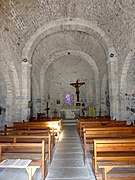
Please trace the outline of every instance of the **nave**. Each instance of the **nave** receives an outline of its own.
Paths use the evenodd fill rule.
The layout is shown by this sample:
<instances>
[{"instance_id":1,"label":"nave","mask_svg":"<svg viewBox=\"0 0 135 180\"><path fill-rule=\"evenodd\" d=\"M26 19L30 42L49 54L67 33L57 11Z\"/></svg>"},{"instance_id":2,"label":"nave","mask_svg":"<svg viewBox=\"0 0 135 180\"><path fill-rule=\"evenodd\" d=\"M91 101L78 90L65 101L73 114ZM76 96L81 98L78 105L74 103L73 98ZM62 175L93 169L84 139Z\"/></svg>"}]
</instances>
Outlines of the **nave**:
<instances>
[{"instance_id":1,"label":"nave","mask_svg":"<svg viewBox=\"0 0 135 180\"><path fill-rule=\"evenodd\" d=\"M47 174L46 180L64 180L68 179L73 180L95 180L95 178L91 168L89 156L87 156L87 161L86 166L84 166L83 155L82 143L81 143L80 139L76 130L76 126L74 125L65 125L64 127L63 125L63 130L61 135L60 140L56 145L53 157L53 160L49 169L48 176Z\"/></svg>"},{"instance_id":2,"label":"nave","mask_svg":"<svg viewBox=\"0 0 135 180\"><path fill-rule=\"evenodd\" d=\"M87 159L86 166L84 165L83 156L83 149L81 140L76 129L76 124L72 125L63 125L61 134L59 140L56 144L53 151L52 161L50 166L46 177L45 180L64 180L68 179L75 180L95 180L95 178L91 168L91 162L89 154L87 155ZM25 169L4 169L0 168L0 180L4 179L5 180L26 180L28 179L28 175ZM41 168L39 168L34 175L34 180L41 180Z\"/></svg>"},{"instance_id":3,"label":"nave","mask_svg":"<svg viewBox=\"0 0 135 180\"><path fill-rule=\"evenodd\" d=\"M1 131L0 141L0 145L2 149L1 154L2 159L7 159L7 155L9 159L16 159L16 154L21 159L23 154L25 158L30 159L34 162L40 163L36 171L33 175L29 174L29 179L27 173L23 166L23 168L14 169L9 166L6 168L0 168L0 179L9 180L46 180L96 180L134 180L135 176L135 128L134 124L128 125L126 121L122 121L111 120L110 117L80 117L74 125L66 122L62 123L62 119L38 119L33 122L14 122L12 127L6 125L3 131ZM27 168L35 168L34 165L29 164ZM41 144L45 139L46 143ZM42 152L38 147L42 148ZM31 156L33 152L35 156Z\"/></svg>"}]
</instances>

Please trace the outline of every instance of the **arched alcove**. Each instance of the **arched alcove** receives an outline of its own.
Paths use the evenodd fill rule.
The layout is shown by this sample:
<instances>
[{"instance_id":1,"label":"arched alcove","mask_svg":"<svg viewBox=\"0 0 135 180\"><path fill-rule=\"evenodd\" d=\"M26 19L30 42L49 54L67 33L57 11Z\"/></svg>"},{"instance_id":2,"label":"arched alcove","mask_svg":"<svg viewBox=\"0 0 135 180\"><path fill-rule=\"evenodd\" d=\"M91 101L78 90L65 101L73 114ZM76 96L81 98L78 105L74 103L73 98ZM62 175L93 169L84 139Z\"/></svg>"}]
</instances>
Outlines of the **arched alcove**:
<instances>
[{"instance_id":1,"label":"arched alcove","mask_svg":"<svg viewBox=\"0 0 135 180\"><path fill-rule=\"evenodd\" d=\"M135 55L134 51L130 51L126 58L126 59L123 65L123 68L121 76L120 93L120 105L121 118L124 119L130 120L134 120L135 112L135 80Z\"/></svg>"},{"instance_id":2,"label":"arched alcove","mask_svg":"<svg viewBox=\"0 0 135 180\"><path fill-rule=\"evenodd\" d=\"M23 58L28 60L27 64L31 64L32 62L32 69L37 79L37 80L40 84L40 89L42 95L42 87L43 83L41 83L39 73L43 64L47 64L48 63L43 63L49 58L50 54L54 54L54 55L63 51L64 50L70 50L74 51L83 49L82 52L84 52L93 58L98 68L100 72L100 76L98 77L102 78L106 70L100 70L99 69L100 68L105 69L103 68L108 66L108 68L110 73L109 80L109 86L111 106L112 113L111 111L111 116L114 116L114 114L118 114L118 105L117 101L118 91L118 80L115 72L117 71L117 57L114 48L111 43L109 39L102 30L93 24L89 22L74 19L71 21L65 19L64 21L59 21L53 22L45 27L40 28L30 39L26 44L22 54ZM39 52L39 48L37 47L41 44L42 48L45 46L42 46L42 41L45 41L47 37L52 37L56 34L59 34L54 37L58 37L58 35L63 34L65 38L67 34L67 32L77 32L84 35L80 38L79 42L76 42L79 49L75 48L74 43L71 38L71 42L67 41L65 42L70 42L70 44L65 44L60 48L62 49L56 48L55 49L55 45L60 47L58 44L57 40L53 41L53 39L49 39L50 43L46 43L46 46L47 45L45 49L44 55L40 55L43 53L38 54L37 52ZM83 42L87 42L88 38L91 45L91 43L94 45L87 47L89 46L84 46ZM30 91L29 89L30 85L26 84L28 86L24 88L29 92ZM29 102L30 98L30 93L28 93L27 99ZM103 66L101 65L103 61L104 59L104 63L107 62L107 66L103 64ZM98 96L96 96L97 100L99 98L100 92L97 92ZM113 84L116 84L115 89L111 88ZM27 72L27 76L28 78L30 74L30 70L28 74ZM51 49L49 44L52 43L52 47ZM22 65L22 72L24 67L23 64ZM25 63L25 68L28 68ZM64 42L66 41L59 41L60 44L60 42ZM34 56L35 60L33 62ZM34 64L36 64L35 68ZM25 112L26 116L27 112ZM37 54L35 57L36 52ZM46 51L47 48L48 51ZM47 54L45 53L48 52Z\"/></svg>"},{"instance_id":3,"label":"arched alcove","mask_svg":"<svg viewBox=\"0 0 135 180\"><path fill-rule=\"evenodd\" d=\"M81 107L83 102L86 106L88 108L91 103L95 106L96 106L96 98L95 98L93 102L90 98L88 102L87 99L87 91L88 93L91 86L94 97L96 97L96 93L96 91L94 91L96 84L95 78L95 74L92 68L88 62L81 58L81 57L77 56L75 57L72 53L69 55L67 54L59 57L59 58L52 63L50 65L46 70L43 77L44 81L44 92L43 90L44 95L41 97L44 97L46 103L48 100L48 95L49 93L49 97L50 107L52 111L53 112L56 108L59 114L60 113L60 109L67 108L75 108L76 106L77 101L76 92L75 88L70 85L70 83L74 82L78 79L79 79L81 83L82 80L86 84L80 87L80 92L79 96L80 100L80 105ZM66 106L65 97L67 93L70 93L73 98L72 97L71 105ZM88 96L90 97L90 93Z\"/></svg>"}]
</instances>

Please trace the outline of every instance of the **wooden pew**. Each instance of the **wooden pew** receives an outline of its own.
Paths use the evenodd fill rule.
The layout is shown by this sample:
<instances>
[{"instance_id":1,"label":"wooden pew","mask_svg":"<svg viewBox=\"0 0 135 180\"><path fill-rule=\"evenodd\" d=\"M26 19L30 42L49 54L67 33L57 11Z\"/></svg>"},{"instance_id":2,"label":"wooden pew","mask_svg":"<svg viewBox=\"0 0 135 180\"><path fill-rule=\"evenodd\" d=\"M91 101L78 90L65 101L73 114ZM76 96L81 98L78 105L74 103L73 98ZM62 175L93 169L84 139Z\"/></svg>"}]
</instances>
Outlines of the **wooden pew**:
<instances>
[{"instance_id":1,"label":"wooden pew","mask_svg":"<svg viewBox=\"0 0 135 180\"><path fill-rule=\"evenodd\" d=\"M51 122L55 121L56 122L57 121L59 123L60 131L62 131L62 119L59 117L54 117L50 118L40 118L28 121L31 122L50 122L51 120Z\"/></svg>"},{"instance_id":2,"label":"wooden pew","mask_svg":"<svg viewBox=\"0 0 135 180\"><path fill-rule=\"evenodd\" d=\"M94 139L109 138L118 138L131 137L135 137L135 127L133 126L126 126L124 127L106 127L90 128L84 128L83 131L83 138L84 154L84 162L86 162L86 153L87 145L85 144L89 143L92 143L93 146L93 143Z\"/></svg>"},{"instance_id":3,"label":"wooden pew","mask_svg":"<svg viewBox=\"0 0 135 180\"><path fill-rule=\"evenodd\" d=\"M106 121L104 122L112 120L111 119L111 118L107 116L102 116L104 117L100 116L101 117L97 116L95 117L91 117L83 118L85 117L81 118L81 116L77 121L77 131L80 132L79 129L80 131L80 125L81 123L90 122L95 122Z\"/></svg>"},{"instance_id":4,"label":"wooden pew","mask_svg":"<svg viewBox=\"0 0 135 180\"><path fill-rule=\"evenodd\" d=\"M51 136L52 148L55 144L55 139L54 130L53 126L52 128L48 128L48 126L46 126L40 127L39 125L37 126L30 125L30 127L23 124L25 122L22 122L18 124L16 125L18 126L14 127L15 126L9 127L5 124L4 129L3 131L0 131L0 134L3 135L20 135L18 134L22 135L27 134L25 135L34 134L48 134L48 130L50 132Z\"/></svg>"},{"instance_id":5,"label":"wooden pew","mask_svg":"<svg viewBox=\"0 0 135 180\"><path fill-rule=\"evenodd\" d=\"M13 126L12 127L8 127L7 125L4 126L4 130L6 134L6 131L11 129L14 130L38 130L43 129L41 130L49 128L52 133L54 132L57 136L56 136L58 139L61 132L61 121L57 120L52 121L51 119L51 121L39 122L13 122ZM55 140L54 143L55 145Z\"/></svg>"},{"instance_id":6,"label":"wooden pew","mask_svg":"<svg viewBox=\"0 0 135 180\"><path fill-rule=\"evenodd\" d=\"M36 143L37 142L41 142L43 138L45 141L46 145L45 149L46 147L45 151L47 155L48 153L48 158L49 164L51 163L52 155L51 139L50 133L46 134L28 134L24 133L26 134L16 134L0 136L0 143L5 142L3 143L8 142L32 142Z\"/></svg>"},{"instance_id":7,"label":"wooden pew","mask_svg":"<svg viewBox=\"0 0 135 180\"><path fill-rule=\"evenodd\" d=\"M130 168L133 167L135 168L135 138L123 138L121 139L102 139L94 140L94 166L95 174L98 174L98 168L101 168L103 171L103 180L107 180L107 173L114 168ZM135 179L135 172L134 174L134 178L133 176L132 179ZM128 180L128 178L130 179L131 177L127 177ZM129 169L127 171L128 173ZM125 169L124 172L125 174ZM120 177L119 178L120 180Z\"/></svg>"},{"instance_id":8,"label":"wooden pew","mask_svg":"<svg viewBox=\"0 0 135 180\"><path fill-rule=\"evenodd\" d=\"M52 148L53 150L55 140L54 139L54 131L53 134L51 133L50 129L45 129L47 130L43 129L45 130L14 130L0 131L0 137L6 136L10 137L8 136L12 136L16 135L14 136L20 136L18 135L23 136L23 135L27 136L31 135L36 136L46 136L50 135L51 141L50 139L50 144L51 150L52 152Z\"/></svg>"},{"instance_id":9,"label":"wooden pew","mask_svg":"<svg viewBox=\"0 0 135 180\"><path fill-rule=\"evenodd\" d=\"M107 127L111 126L109 127L114 126L112 127L119 126L126 126L126 121L116 121L113 120L109 121L95 121L87 122L89 121L85 122L80 122L80 129L79 130L80 138L82 138L83 130L83 128L94 127L105 127L109 126Z\"/></svg>"},{"instance_id":10,"label":"wooden pew","mask_svg":"<svg viewBox=\"0 0 135 180\"><path fill-rule=\"evenodd\" d=\"M28 172L29 173L36 170L36 169L40 164L42 167L42 180L45 178L46 172L45 170L46 166L46 155L45 157L46 150L47 146L46 148L47 142L51 141L50 140L50 136L33 136L29 135L31 136L1 136L0 139L1 140L0 145L0 158L1 162L3 159L17 159L15 158L24 159L32 159L32 162L28 168L26 169ZM32 180L32 176L35 173L33 172L31 176L30 174L30 178L28 178ZM36 156L40 155L40 157L38 157ZM3 141L4 138L4 143ZM9 155L10 153L10 157ZM9 141L11 142L8 142Z\"/></svg>"},{"instance_id":11,"label":"wooden pew","mask_svg":"<svg viewBox=\"0 0 135 180\"><path fill-rule=\"evenodd\" d=\"M32 128L39 129L50 128L50 129L54 128L54 131L55 133L56 131L58 138L61 132L61 124L60 122L62 121L56 120L52 121L51 119L51 121L37 122L13 122L13 128L16 129L26 129L24 128L29 127L30 129L30 126L32 130Z\"/></svg>"},{"instance_id":12,"label":"wooden pew","mask_svg":"<svg viewBox=\"0 0 135 180\"><path fill-rule=\"evenodd\" d=\"M79 117L78 120L81 121L85 121L98 120L111 120L111 117L109 116L96 116L94 117Z\"/></svg>"}]
</instances>

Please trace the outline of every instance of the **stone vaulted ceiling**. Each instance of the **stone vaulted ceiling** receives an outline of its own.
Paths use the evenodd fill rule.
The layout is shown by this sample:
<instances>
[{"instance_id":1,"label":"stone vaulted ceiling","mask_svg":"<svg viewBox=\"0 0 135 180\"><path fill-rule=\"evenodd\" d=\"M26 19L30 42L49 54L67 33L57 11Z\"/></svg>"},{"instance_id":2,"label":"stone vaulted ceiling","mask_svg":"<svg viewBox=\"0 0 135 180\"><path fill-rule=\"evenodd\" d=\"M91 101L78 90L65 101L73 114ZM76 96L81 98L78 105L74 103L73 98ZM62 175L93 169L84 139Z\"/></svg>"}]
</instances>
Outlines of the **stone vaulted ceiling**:
<instances>
[{"instance_id":1,"label":"stone vaulted ceiling","mask_svg":"<svg viewBox=\"0 0 135 180\"><path fill-rule=\"evenodd\" d=\"M107 63L110 56L111 50L114 50L118 61L116 71L111 74L112 78L118 72L117 77L113 78L113 82L118 79L120 85L120 77L122 73L123 64L129 52L132 51L135 38L135 0L56 0L0 0L0 61L1 73L4 78L1 79L1 84L7 87L7 95L9 111L10 112L10 107L15 105L21 112L20 100L23 100L24 105L27 109L27 101L30 100L30 69L32 68L32 77L38 82L33 82L39 86L35 86L40 93L40 87L43 83L40 78L44 76L43 68L48 67L50 63L63 57L67 58L68 53L71 53L72 58L70 59L78 58L90 60L91 66L95 74L95 83L98 78L101 86L104 75L107 75ZM28 66L22 62L28 52L27 61L33 66ZM36 34L40 35L35 38ZM98 92L97 97L101 94ZM42 29L44 33L40 33ZM2 97L6 97L4 93ZM26 111L23 115L27 115ZM117 91L119 88L117 85Z\"/></svg>"},{"instance_id":2,"label":"stone vaulted ceiling","mask_svg":"<svg viewBox=\"0 0 135 180\"><path fill-rule=\"evenodd\" d=\"M112 0L101 0L103 1L95 0L78 0L74 1L68 0L65 1L61 0L17 0L1 0L0 3L0 38L4 41L3 43L6 47L7 40L11 50L16 54L14 59L21 60L21 56L22 50L26 42L33 34L39 28L45 24L58 19L65 18L77 18L86 20L97 25L104 30L114 44L116 51L119 55L126 54L129 47L129 43L134 25L135 13L135 7L134 0L118 0L120 1ZM1 50L4 50L4 45L2 45Z\"/></svg>"},{"instance_id":3,"label":"stone vaulted ceiling","mask_svg":"<svg viewBox=\"0 0 135 180\"><path fill-rule=\"evenodd\" d=\"M58 58L54 55L60 52L66 52L67 56L70 52L72 55L72 52L77 51L82 52L87 54L94 60L96 64L99 69L102 69L103 75L106 71L106 64L105 62L107 61L105 51L101 43L100 42L99 37L95 37L86 33L79 31L69 31L65 32L61 32L55 33L51 35L44 38L37 46L33 54L32 59L33 70L36 77L38 77L40 71L43 65L47 61L48 57L55 56L56 61L57 59ZM77 55L78 57L77 53L74 53L75 59Z\"/></svg>"}]
</instances>

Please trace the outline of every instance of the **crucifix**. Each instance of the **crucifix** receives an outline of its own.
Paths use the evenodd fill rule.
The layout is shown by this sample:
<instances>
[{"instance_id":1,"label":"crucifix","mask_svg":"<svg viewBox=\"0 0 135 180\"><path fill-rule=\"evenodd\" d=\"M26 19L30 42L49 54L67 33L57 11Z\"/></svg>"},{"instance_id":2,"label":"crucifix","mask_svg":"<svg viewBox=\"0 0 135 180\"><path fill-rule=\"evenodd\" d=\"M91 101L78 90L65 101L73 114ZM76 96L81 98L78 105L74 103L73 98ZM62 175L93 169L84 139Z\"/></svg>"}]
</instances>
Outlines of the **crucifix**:
<instances>
[{"instance_id":1,"label":"crucifix","mask_svg":"<svg viewBox=\"0 0 135 180\"><path fill-rule=\"evenodd\" d=\"M70 85L76 88L77 102L79 102L79 90L80 86L81 86L85 84L85 82L79 82L77 79L75 83L70 83Z\"/></svg>"},{"instance_id":2,"label":"crucifix","mask_svg":"<svg viewBox=\"0 0 135 180\"><path fill-rule=\"evenodd\" d=\"M45 110L46 110L47 114L47 118L48 118L50 107L49 109L48 103L47 101L47 106Z\"/></svg>"}]
</instances>

